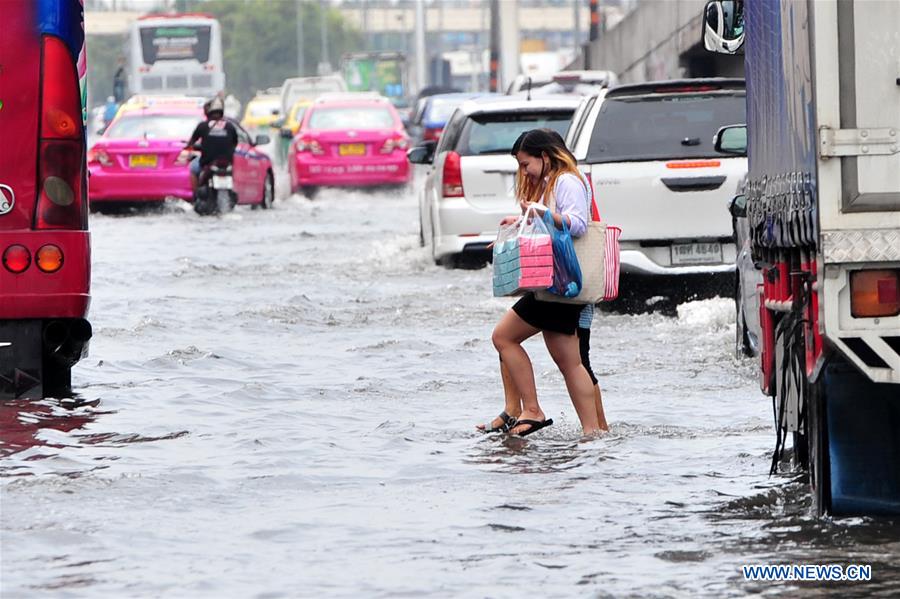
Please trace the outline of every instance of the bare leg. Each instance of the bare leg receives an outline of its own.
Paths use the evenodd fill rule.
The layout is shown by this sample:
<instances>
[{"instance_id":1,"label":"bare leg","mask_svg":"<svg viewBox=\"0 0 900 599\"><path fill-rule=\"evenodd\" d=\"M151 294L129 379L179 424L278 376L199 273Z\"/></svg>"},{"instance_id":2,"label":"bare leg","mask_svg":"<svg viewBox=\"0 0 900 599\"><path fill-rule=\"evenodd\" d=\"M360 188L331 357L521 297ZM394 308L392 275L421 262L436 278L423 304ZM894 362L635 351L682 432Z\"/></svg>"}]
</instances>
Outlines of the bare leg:
<instances>
[{"instance_id":1,"label":"bare leg","mask_svg":"<svg viewBox=\"0 0 900 599\"><path fill-rule=\"evenodd\" d=\"M604 431L608 431L609 429L606 419L602 403L602 396L599 384L594 385L594 396L599 428Z\"/></svg>"},{"instance_id":2,"label":"bare leg","mask_svg":"<svg viewBox=\"0 0 900 599\"><path fill-rule=\"evenodd\" d=\"M547 347L565 380L568 392L581 422L584 434L592 434L601 431L596 408L594 388L591 379L582 363L577 336L545 331L543 335Z\"/></svg>"},{"instance_id":3,"label":"bare leg","mask_svg":"<svg viewBox=\"0 0 900 599\"><path fill-rule=\"evenodd\" d=\"M507 387L507 402L511 404L510 397L521 394L522 411L520 415L521 418L541 421L545 419L537 399L533 368L529 357L522 347L521 343L538 333L539 329L531 326L521 319L514 311L510 310L504 316L495 328L492 336L492 340L501 357L502 367L506 368L512 385Z\"/></svg>"},{"instance_id":4,"label":"bare leg","mask_svg":"<svg viewBox=\"0 0 900 599\"><path fill-rule=\"evenodd\" d=\"M514 383L508 370L501 360L500 364L501 375L505 398L505 404L504 411L510 416L514 418L518 418L522 410L522 406L521 397ZM489 426L493 429L501 427L504 423L502 419L498 416L491 421ZM480 424L475 427L480 430L485 430L487 426Z\"/></svg>"}]
</instances>

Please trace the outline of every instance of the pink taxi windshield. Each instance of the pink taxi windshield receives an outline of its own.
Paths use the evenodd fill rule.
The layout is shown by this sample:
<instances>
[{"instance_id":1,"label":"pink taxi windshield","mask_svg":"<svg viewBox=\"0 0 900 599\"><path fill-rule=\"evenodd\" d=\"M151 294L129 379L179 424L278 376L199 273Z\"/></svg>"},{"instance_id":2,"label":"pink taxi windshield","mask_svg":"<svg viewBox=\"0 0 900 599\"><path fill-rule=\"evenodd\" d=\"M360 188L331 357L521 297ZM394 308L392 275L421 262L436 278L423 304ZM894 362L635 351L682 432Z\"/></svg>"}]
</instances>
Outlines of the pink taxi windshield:
<instances>
[{"instance_id":1,"label":"pink taxi windshield","mask_svg":"<svg viewBox=\"0 0 900 599\"><path fill-rule=\"evenodd\" d=\"M139 138L152 139L180 139L187 140L202 117L191 115L124 115L113 123L103 137L109 139L135 139Z\"/></svg>"}]
</instances>

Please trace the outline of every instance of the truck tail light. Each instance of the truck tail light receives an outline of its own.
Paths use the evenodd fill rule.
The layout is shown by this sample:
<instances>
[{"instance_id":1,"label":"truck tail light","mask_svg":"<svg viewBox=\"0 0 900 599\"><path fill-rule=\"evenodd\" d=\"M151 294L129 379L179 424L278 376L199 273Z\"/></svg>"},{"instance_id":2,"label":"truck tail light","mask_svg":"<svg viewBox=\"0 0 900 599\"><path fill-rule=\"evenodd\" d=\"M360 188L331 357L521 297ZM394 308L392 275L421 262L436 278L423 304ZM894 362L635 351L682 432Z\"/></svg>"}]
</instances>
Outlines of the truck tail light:
<instances>
[{"instance_id":1,"label":"truck tail light","mask_svg":"<svg viewBox=\"0 0 900 599\"><path fill-rule=\"evenodd\" d=\"M858 318L891 317L900 314L900 269L893 270L862 270L850 272L851 310L852 316Z\"/></svg>"},{"instance_id":2,"label":"truck tail light","mask_svg":"<svg viewBox=\"0 0 900 599\"><path fill-rule=\"evenodd\" d=\"M38 182L39 197L36 206L35 229L69 229L80 230L85 228L85 212L84 165L85 159L80 90L75 61L64 41L54 36L45 35L42 40L42 55L41 59L42 75L40 146Z\"/></svg>"},{"instance_id":3,"label":"truck tail light","mask_svg":"<svg viewBox=\"0 0 900 599\"><path fill-rule=\"evenodd\" d=\"M442 182L442 195L445 198L458 197L463 197L464 194L461 171L461 162L460 155L456 152L452 151L447 154L443 167Z\"/></svg>"}]
</instances>

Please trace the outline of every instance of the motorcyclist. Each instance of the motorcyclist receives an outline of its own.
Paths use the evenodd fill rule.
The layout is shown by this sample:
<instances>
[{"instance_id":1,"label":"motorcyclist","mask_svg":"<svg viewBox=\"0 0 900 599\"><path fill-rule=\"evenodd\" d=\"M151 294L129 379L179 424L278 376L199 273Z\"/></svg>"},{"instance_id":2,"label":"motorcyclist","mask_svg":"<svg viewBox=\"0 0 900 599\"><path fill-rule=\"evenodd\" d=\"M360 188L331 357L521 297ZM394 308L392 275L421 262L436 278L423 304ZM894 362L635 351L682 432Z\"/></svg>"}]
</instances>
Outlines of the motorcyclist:
<instances>
[{"instance_id":1,"label":"motorcyclist","mask_svg":"<svg viewBox=\"0 0 900 599\"><path fill-rule=\"evenodd\" d=\"M190 164L190 178L193 192L196 194L203 168L220 159L225 159L231 164L238 141L238 134L235 125L224 117L224 104L221 98L215 96L204 105L206 120L198 124L187 143L187 150L193 149L196 143L200 143L200 156L193 159Z\"/></svg>"}]
</instances>

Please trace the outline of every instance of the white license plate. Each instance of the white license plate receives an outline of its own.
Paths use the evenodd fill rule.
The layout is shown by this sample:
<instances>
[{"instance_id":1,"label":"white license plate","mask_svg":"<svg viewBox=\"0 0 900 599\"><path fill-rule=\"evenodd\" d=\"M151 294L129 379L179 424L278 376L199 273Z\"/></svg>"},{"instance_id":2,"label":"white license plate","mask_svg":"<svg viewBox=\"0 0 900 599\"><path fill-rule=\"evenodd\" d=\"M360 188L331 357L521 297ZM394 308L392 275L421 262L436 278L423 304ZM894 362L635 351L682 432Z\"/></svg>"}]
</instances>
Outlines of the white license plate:
<instances>
[{"instance_id":1,"label":"white license plate","mask_svg":"<svg viewBox=\"0 0 900 599\"><path fill-rule=\"evenodd\" d=\"M232 189L232 178L228 176L213 176L212 181L214 189L225 189L229 190Z\"/></svg>"},{"instance_id":2,"label":"white license plate","mask_svg":"<svg viewBox=\"0 0 900 599\"><path fill-rule=\"evenodd\" d=\"M671 260L673 265L686 265L722 263L722 248L721 243L691 243L689 244L673 244L671 247Z\"/></svg>"}]
</instances>

